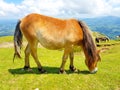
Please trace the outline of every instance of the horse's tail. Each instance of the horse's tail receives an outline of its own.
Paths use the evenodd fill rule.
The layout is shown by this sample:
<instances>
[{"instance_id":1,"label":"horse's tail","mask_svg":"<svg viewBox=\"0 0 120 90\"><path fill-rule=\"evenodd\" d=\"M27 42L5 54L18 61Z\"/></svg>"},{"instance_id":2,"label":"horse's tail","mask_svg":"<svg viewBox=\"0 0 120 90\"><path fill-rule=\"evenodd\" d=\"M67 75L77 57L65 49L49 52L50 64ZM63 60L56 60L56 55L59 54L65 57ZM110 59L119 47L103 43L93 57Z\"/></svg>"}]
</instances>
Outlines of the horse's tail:
<instances>
[{"instance_id":1,"label":"horse's tail","mask_svg":"<svg viewBox=\"0 0 120 90\"><path fill-rule=\"evenodd\" d=\"M14 54L13 61L14 63L14 59L17 55L17 57L21 58L20 52L22 45L22 36L23 36L21 31L20 30L20 25L21 21L19 20L16 26L14 34L14 47L15 53Z\"/></svg>"},{"instance_id":2,"label":"horse's tail","mask_svg":"<svg viewBox=\"0 0 120 90\"><path fill-rule=\"evenodd\" d=\"M83 47L84 51L88 54L86 55L89 55L89 59L92 64L93 60L96 60L96 46L93 39L90 31L88 27L83 21L79 21L79 24L83 31Z\"/></svg>"}]
</instances>

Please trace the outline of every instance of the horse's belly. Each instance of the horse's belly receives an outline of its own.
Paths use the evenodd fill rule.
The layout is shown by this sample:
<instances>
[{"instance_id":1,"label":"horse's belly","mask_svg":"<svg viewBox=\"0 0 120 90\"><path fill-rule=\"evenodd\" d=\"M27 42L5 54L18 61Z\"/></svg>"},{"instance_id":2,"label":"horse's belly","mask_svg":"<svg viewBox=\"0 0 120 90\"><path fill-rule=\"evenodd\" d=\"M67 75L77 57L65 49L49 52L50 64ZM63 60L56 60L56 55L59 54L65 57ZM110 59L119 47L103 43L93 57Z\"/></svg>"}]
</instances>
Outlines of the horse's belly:
<instances>
[{"instance_id":1,"label":"horse's belly","mask_svg":"<svg viewBox=\"0 0 120 90\"><path fill-rule=\"evenodd\" d=\"M43 40L39 40L40 44L44 47L50 49L55 49L53 50L58 49L65 47L63 46L65 45L59 42L49 41L45 40L41 41Z\"/></svg>"},{"instance_id":2,"label":"horse's belly","mask_svg":"<svg viewBox=\"0 0 120 90\"><path fill-rule=\"evenodd\" d=\"M64 47L65 46L64 43L64 39L60 38L56 38L52 36L47 36L49 35L46 36L39 33L38 32L37 37L41 45L46 48L51 49L59 49Z\"/></svg>"}]
</instances>

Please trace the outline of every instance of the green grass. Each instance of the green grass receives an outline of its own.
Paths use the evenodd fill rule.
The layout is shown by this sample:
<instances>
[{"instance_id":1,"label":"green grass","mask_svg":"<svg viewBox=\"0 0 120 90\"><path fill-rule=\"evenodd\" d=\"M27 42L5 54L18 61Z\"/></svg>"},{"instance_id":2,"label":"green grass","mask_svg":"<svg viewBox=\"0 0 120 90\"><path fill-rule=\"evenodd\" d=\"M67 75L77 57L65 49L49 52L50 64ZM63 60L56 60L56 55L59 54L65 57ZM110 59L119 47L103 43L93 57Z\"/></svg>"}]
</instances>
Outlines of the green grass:
<instances>
[{"instance_id":1,"label":"green grass","mask_svg":"<svg viewBox=\"0 0 120 90\"><path fill-rule=\"evenodd\" d=\"M120 44L120 41L111 40L109 41L105 41L107 42L103 41L99 42L101 43L97 43L97 45L102 46L108 46L113 45Z\"/></svg>"},{"instance_id":2,"label":"green grass","mask_svg":"<svg viewBox=\"0 0 120 90\"><path fill-rule=\"evenodd\" d=\"M0 37L0 43L9 42L13 42L13 36L3 36L5 37Z\"/></svg>"},{"instance_id":3,"label":"green grass","mask_svg":"<svg viewBox=\"0 0 120 90\"><path fill-rule=\"evenodd\" d=\"M14 39L13 36L2 36L4 37L0 37L0 44L6 42L13 42ZM27 41L26 40L23 36L23 41Z\"/></svg>"},{"instance_id":4,"label":"green grass","mask_svg":"<svg viewBox=\"0 0 120 90\"><path fill-rule=\"evenodd\" d=\"M63 52L62 50L58 50L52 51L54 50L48 50L43 48L39 48L38 50L38 54L40 61L42 64L44 69L46 69L48 73L46 74L40 74L37 69L37 67L32 57L30 57L30 63L32 68L34 72L32 73L25 71L22 70L22 69L24 65L24 52L22 49L22 59L16 59L14 63L13 64L12 58L13 60L13 55L14 51L13 48L0 48L0 89L3 90L34 90L37 88L40 90L120 90L120 50L120 45L113 45L113 46L106 47L110 49L109 50L102 52L101 55L102 60L98 65L99 70L98 71L96 74L89 74L87 67L85 66L84 59L84 54L80 52L76 52L75 55L75 59L74 63L77 69L79 69L82 71L79 73L71 73L69 70L69 59L67 62L65 68L67 72L68 73L64 75L62 74L58 74L59 67L61 63L61 60Z\"/></svg>"}]
</instances>

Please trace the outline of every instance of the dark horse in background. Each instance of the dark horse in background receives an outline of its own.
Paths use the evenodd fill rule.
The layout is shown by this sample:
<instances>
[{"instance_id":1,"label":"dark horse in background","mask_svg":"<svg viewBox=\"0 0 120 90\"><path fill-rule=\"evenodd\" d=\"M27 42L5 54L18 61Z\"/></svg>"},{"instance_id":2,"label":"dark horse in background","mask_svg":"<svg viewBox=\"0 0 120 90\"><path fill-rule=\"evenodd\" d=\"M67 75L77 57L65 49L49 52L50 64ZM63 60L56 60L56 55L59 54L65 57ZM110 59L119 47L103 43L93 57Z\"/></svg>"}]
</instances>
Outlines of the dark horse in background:
<instances>
[{"instance_id":1,"label":"dark horse in background","mask_svg":"<svg viewBox=\"0 0 120 90\"><path fill-rule=\"evenodd\" d=\"M95 40L98 44L101 40L101 42L104 41L104 42L109 41L109 38L107 37L96 37Z\"/></svg>"},{"instance_id":2,"label":"dark horse in background","mask_svg":"<svg viewBox=\"0 0 120 90\"><path fill-rule=\"evenodd\" d=\"M65 73L65 71L64 69L66 61L69 56L70 60L70 70L74 72L74 71L78 70L74 67L73 61L74 57L73 48L75 46L81 46L83 49L85 56L86 57L85 62L90 72L93 73L97 72L97 62L100 61L99 51L97 51L95 44L93 41L91 34L88 27L87 26L84 22L73 19L64 20L50 17L38 14L32 13L34 14L30 14L23 18L17 23L14 35L14 45L15 51L13 61L16 56L17 56L20 58L21 58L20 51L22 44L22 36L24 35L28 42L27 46L25 50L25 64L24 69L28 69L29 71L30 67L29 58L30 54L32 55L38 67L38 69L41 73L45 73L47 71L45 70L44 70L40 62L39 61L37 53L37 46L39 42L43 47L53 50L56 50L62 48L64 48L64 53L62 58L62 62L60 68L59 73Z\"/></svg>"}]
</instances>

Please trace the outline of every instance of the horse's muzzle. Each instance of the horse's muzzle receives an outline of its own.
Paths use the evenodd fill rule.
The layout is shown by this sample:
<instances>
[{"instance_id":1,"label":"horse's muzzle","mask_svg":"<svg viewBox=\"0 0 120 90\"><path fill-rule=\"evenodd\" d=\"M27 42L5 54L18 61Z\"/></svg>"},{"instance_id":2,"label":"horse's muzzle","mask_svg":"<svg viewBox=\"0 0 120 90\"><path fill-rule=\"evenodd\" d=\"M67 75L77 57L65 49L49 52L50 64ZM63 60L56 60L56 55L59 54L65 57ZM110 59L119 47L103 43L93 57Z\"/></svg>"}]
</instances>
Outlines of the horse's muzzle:
<instances>
[{"instance_id":1,"label":"horse's muzzle","mask_svg":"<svg viewBox=\"0 0 120 90\"><path fill-rule=\"evenodd\" d=\"M90 71L91 74L93 74L97 72L98 70L97 66L94 70Z\"/></svg>"}]
</instances>

